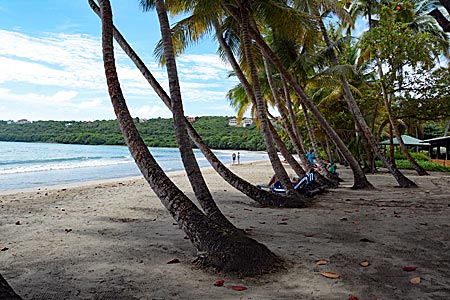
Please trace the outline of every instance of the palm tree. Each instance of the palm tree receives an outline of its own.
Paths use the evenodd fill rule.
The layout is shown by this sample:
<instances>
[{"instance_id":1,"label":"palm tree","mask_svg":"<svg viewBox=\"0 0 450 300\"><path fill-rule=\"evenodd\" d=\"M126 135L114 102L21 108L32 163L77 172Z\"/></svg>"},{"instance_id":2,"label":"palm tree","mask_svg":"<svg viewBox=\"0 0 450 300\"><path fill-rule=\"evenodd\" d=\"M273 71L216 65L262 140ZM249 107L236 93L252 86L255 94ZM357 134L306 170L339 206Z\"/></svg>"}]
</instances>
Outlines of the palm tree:
<instances>
[{"instance_id":1,"label":"palm tree","mask_svg":"<svg viewBox=\"0 0 450 300\"><path fill-rule=\"evenodd\" d=\"M404 64L409 64L413 66L419 62L426 64L430 64L431 56L436 54L436 47L443 49L446 54L448 47L447 37L437 25L433 18L427 14L429 3L425 1L419 5L407 1L403 3L393 5L389 0L383 5L376 5L379 26L373 26L369 18L369 31L366 38L373 47L372 51L375 56L375 61L380 80L383 99L388 117L395 135L402 151L408 160L419 175L429 175L426 171L413 159L404 143L397 125L397 121L392 111L393 92L388 89L388 86L392 86L397 82L401 92ZM396 55L386 59L386 54L380 53L384 50L376 50L382 48L383 43L380 41L390 39L383 45L395 46ZM386 83L388 77L383 70L383 64L387 65L391 71L389 77L393 79ZM413 50L420 36L425 40L418 47ZM401 55L404 51L399 48L402 47L409 54L406 58ZM423 50L428 51L425 55L420 56ZM394 48L388 50L389 54ZM417 59L413 58L412 56L420 57ZM381 34L381 39L376 38ZM403 40L399 43L395 41ZM382 28L386 28L385 32Z\"/></svg>"},{"instance_id":2,"label":"palm tree","mask_svg":"<svg viewBox=\"0 0 450 300\"><path fill-rule=\"evenodd\" d=\"M238 2L239 8L238 21L241 26L241 43L243 47L252 82L253 90L256 102L256 108L260 122L260 126L266 145L268 154L273 168L279 179L285 188L288 194L295 193L291 184L287 173L283 167L277 153L270 130L268 123L267 110L266 105L263 99L260 83L256 66L254 60L254 55L252 51L253 48L249 34L250 28L248 11L249 9L246 2L242 1Z\"/></svg>"},{"instance_id":3,"label":"palm tree","mask_svg":"<svg viewBox=\"0 0 450 300\"><path fill-rule=\"evenodd\" d=\"M352 155L341 139L315 106L294 78L282 63L275 53L272 51L255 26L251 26L250 29L251 36L264 53L279 71L294 90L301 101L312 113L319 123L325 130L344 156L352 169L354 177L354 183L353 188L357 189L360 188L372 188L372 185L368 181L364 173L356 160ZM231 15L237 15L237 12L233 8L228 6L227 8ZM252 18L251 23L255 25L255 21ZM240 22L243 20L237 20Z\"/></svg>"},{"instance_id":4,"label":"palm tree","mask_svg":"<svg viewBox=\"0 0 450 300\"><path fill-rule=\"evenodd\" d=\"M398 168L389 161L382 152L371 132L354 98L346 77L342 73L339 77L343 90L343 97L348 104L349 110L354 118L357 128L361 130L366 140L372 149L395 178L401 187L416 187L416 184L403 175ZM330 39L323 20L323 16L327 14L330 6L319 7L313 6L309 8L310 12L315 15L318 21L321 32L326 45L328 48L328 52L330 56L331 62L334 66L338 66L339 62L334 50L333 45ZM338 16L345 16L345 13L333 6ZM321 8L324 12L323 13L319 12Z\"/></svg>"},{"instance_id":5,"label":"palm tree","mask_svg":"<svg viewBox=\"0 0 450 300\"><path fill-rule=\"evenodd\" d=\"M169 212L189 238L200 254L195 261L201 266L212 267L218 271L239 273L243 275L251 275L264 273L280 265L281 260L277 257L265 246L237 231L226 230L223 226L201 212L176 186L166 175L149 151L139 134L127 107L118 79L115 64L113 45L113 30L112 15L109 0L99 0L102 23L102 40L104 67L111 101L124 138L135 161L144 177Z\"/></svg>"},{"instance_id":6,"label":"palm tree","mask_svg":"<svg viewBox=\"0 0 450 300\"><path fill-rule=\"evenodd\" d=\"M300 197L294 198L272 193L258 188L252 184L233 173L219 160L198 134L189 122L185 120L189 136L195 144L204 155L216 172L226 181L232 186L263 206L268 207L295 207L299 208L309 206L309 201ZM170 98L151 73L136 53L114 26L114 38L125 52L130 58L164 103L170 110L172 109L171 100ZM89 0L89 3L94 12L100 17L100 10L93 0Z\"/></svg>"}]
</instances>

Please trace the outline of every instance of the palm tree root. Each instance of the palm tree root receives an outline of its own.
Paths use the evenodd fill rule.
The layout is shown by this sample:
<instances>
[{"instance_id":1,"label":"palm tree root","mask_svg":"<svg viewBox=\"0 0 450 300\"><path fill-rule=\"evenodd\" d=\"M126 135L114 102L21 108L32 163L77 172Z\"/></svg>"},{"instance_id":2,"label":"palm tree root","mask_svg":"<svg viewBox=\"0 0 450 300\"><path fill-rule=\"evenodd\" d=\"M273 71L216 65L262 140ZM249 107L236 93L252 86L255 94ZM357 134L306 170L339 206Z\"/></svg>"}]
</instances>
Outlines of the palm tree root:
<instances>
[{"instance_id":1,"label":"palm tree root","mask_svg":"<svg viewBox=\"0 0 450 300\"><path fill-rule=\"evenodd\" d=\"M248 277L265 274L277 271L283 268L284 261L273 253L264 245L242 234L227 235L220 240L222 241L215 241L214 246L215 251L207 251L199 253L194 262L199 267L207 269L211 269L216 272L236 275L242 277Z\"/></svg>"}]
</instances>

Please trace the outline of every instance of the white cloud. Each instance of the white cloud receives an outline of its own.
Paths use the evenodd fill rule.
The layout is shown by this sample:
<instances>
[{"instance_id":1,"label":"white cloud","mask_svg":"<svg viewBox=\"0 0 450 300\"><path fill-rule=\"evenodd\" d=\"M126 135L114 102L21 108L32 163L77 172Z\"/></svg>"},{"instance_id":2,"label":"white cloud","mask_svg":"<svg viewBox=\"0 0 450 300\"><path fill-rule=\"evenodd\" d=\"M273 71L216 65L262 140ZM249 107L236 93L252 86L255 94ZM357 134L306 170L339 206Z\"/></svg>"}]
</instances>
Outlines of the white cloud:
<instances>
[{"instance_id":1,"label":"white cloud","mask_svg":"<svg viewBox=\"0 0 450 300\"><path fill-rule=\"evenodd\" d=\"M90 101L87 101L81 102L78 106L79 109L88 109L101 107L103 102L100 98L96 98Z\"/></svg>"},{"instance_id":2,"label":"white cloud","mask_svg":"<svg viewBox=\"0 0 450 300\"><path fill-rule=\"evenodd\" d=\"M114 117L108 95L102 60L101 39L86 35L74 34L46 34L36 38L19 32L0 30L0 101L0 105L8 107L8 112L20 114L21 118L37 119L28 115L32 106L35 111L42 111L41 117L50 116L58 110L58 118L72 119L73 114L77 112L81 116L85 113L86 117L74 117L84 119L97 118L96 111L105 118ZM180 82L184 103L191 105L188 110L197 115L207 115L208 107L226 103L226 90L235 84L235 81L227 78L229 67L223 63L217 55L207 54L203 55L184 55L178 58ZM134 65L117 45L115 51L117 70L123 91L131 106L137 102L158 103L153 106L145 105L132 110L134 115L145 118L158 117L170 117L171 113L160 101L153 90ZM168 92L167 72L152 61L147 66L163 87ZM197 102L202 102L201 106L195 106Z\"/></svg>"},{"instance_id":3,"label":"white cloud","mask_svg":"<svg viewBox=\"0 0 450 300\"><path fill-rule=\"evenodd\" d=\"M159 118L157 117L166 118L171 118L172 114L169 109L164 106L150 106L147 105L131 109L131 114L140 118Z\"/></svg>"}]
</instances>

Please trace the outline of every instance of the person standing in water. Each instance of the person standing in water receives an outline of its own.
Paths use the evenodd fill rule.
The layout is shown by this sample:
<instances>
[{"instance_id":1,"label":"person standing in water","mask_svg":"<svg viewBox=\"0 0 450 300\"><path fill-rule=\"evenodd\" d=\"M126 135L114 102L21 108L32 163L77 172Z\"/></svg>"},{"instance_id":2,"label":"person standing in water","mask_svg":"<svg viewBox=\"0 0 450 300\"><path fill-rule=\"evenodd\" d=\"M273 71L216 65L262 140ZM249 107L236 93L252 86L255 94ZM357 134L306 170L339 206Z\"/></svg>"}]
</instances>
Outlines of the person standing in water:
<instances>
[{"instance_id":1,"label":"person standing in water","mask_svg":"<svg viewBox=\"0 0 450 300\"><path fill-rule=\"evenodd\" d=\"M236 158L236 153L232 153L232 164L235 164Z\"/></svg>"},{"instance_id":2,"label":"person standing in water","mask_svg":"<svg viewBox=\"0 0 450 300\"><path fill-rule=\"evenodd\" d=\"M238 152L237 155L237 163L240 164L240 152Z\"/></svg>"}]
</instances>

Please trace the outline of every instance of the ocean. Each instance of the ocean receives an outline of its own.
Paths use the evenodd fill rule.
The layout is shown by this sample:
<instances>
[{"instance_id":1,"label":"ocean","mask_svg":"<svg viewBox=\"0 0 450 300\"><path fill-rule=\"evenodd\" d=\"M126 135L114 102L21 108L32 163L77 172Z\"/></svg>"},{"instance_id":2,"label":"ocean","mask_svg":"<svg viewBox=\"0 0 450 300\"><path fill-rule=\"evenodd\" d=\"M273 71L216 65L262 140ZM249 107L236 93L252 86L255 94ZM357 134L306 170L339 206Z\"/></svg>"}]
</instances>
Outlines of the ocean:
<instances>
[{"instance_id":1,"label":"ocean","mask_svg":"<svg viewBox=\"0 0 450 300\"><path fill-rule=\"evenodd\" d=\"M103 146L33 143L11 142L0 142L0 191L32 188L39 187L118 178L141 175L126 146ZM163 169L167 172L182 170L183 168L178 148L149 148L152 154ZM241 162L263 160L269 159L265 152L243 151L239 150L241 157ZM232 160L231 156L233 152L238 153L232 150L214 150L215 155L225 164L231 164ZM197 148L194 152L200 167L208 167L209 163Z\"/></svg>"}]
</instances>

